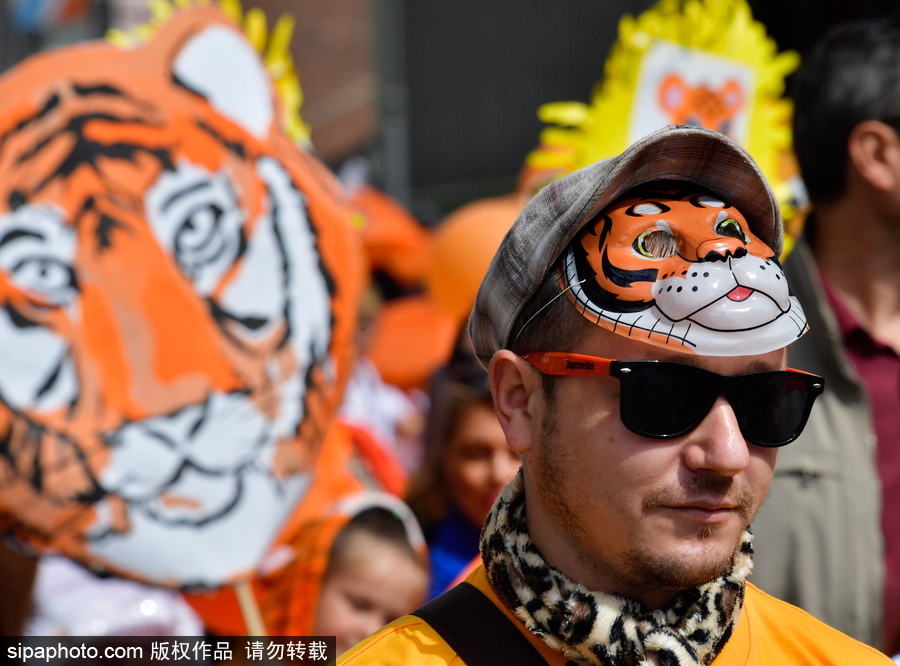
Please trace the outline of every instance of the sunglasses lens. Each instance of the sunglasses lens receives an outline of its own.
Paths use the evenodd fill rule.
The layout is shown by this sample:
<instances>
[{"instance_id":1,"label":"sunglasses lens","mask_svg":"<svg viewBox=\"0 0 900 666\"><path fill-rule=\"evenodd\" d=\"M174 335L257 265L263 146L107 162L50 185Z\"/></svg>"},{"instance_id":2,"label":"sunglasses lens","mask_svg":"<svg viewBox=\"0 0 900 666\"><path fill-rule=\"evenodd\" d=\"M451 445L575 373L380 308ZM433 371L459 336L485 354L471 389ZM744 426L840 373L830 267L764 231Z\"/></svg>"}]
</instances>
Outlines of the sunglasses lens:
<instances>
[{"instance_id":1,"label":"sunglasses lens","mask_svg":"<svg viewBox=\"0 0 900 666\"><path fill-rule=\"evenodd\" d=\"M632 431L645 436L659 438L677 437L690 431L702 421L716 399L716 390L708 380L708 372L687 365L666 363L641 362L637 363L624 363L616 372L621 384L620 413L623 424Z\"/></svg>"},{"instance_id":2,"label":"sunglasses lens","mask_svg":"<svg viewBox=\"0 0 900 666\"><path fill-rule=\"evenodd\" d=\"M813 388L813 382L821 382L821 378L790 371L765 372L733 377L722 377L692 366L675 363L636 361L617 363L612 373L619 378L621 386L620 411L623 424L637 434L655 438L669 438L684 435L703 421L720 393L724 392L736 416L742 433L749 442L762 446L782 446L796 439L804 427L815 398L821 391L820 384Z\"/></svg>"},{"instance_id":3,"label":"sunglasses lens","mask_svg":"<svg viewBox=\"0 0 900 666\"><path fill-rule=\"evenodd\" d=\"M789 372L773 372L745 376L739 387L729 399L737 415L741 430L747 440L760 446L779 446L789 443L800 434L808 416L815 394L811 392L808 381L804 376Z\"/></svg>"}]
</instances>

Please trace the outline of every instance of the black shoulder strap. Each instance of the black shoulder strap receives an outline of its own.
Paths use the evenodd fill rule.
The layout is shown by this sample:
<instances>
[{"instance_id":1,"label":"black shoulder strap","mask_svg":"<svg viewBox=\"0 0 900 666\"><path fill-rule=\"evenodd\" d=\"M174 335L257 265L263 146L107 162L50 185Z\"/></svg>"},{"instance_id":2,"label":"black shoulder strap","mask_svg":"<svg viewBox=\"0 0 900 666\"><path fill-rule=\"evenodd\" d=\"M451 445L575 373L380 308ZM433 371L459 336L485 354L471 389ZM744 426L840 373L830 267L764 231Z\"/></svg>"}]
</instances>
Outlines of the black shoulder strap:
<instances>
[{"instance_id":1,"label":"black shoulder strap","mask_svg":"<svg viewBox=\"0 0 900 666\"><path fill-rule=\"evenodd\" d=\"M537 650L500 609L475 587L467 582L463 582L411 613L427 622L469 666L495 666L499 664L514 664L524 666L546 666L546 662Z\"/></svg>"}]
</instances>

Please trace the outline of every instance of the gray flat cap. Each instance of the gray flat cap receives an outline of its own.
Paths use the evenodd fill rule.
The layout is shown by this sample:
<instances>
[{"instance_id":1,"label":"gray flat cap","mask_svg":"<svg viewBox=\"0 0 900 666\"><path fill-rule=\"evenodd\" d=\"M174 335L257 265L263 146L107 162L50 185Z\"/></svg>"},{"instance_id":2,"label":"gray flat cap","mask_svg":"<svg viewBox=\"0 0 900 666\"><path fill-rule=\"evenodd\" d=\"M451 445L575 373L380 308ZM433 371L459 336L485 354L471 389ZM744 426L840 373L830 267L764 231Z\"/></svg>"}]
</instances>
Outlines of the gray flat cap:
<instances>
[{"instance_id":1,"label":"gray flat cap","mask_svg":"<svg viewBox=\"0 0 900 666\"><path fill-rule=\"evenodd\" d=\"M702 128L683 126L668 126L640 139L618 156L606 159L574 172L544 187L525 207L503 240L480 287L469 322L469 329L478 359L486 366L495 352L508 347L513 325L526 302L536 293L545 277L580 230L600 212L638 184L664 179L691 182L709 189L737 207L749 222L752 231L777 254L782 250L783 230L776 199L759 168L743 148L722 134Z\"/></svg>"}]
</instances>

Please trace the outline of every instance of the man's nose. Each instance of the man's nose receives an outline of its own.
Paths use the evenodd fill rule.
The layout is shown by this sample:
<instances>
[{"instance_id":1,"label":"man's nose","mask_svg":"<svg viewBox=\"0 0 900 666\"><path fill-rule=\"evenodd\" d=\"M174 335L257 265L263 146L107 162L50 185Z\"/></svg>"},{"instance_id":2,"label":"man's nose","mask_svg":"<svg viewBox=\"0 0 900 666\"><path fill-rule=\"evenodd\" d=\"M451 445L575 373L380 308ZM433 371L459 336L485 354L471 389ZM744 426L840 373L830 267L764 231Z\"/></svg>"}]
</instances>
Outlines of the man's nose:
<instances>
[{"instance_id":1,"label":"man's nose","mask_svg":"<svg viewBox=\"0 0 900 666\"><path fill-rule=\"evenodd\" d=\"M719 396L704 420L690 435L690 443L685 452L686 465L693 470L711 470L723 476L735 476L748 466L750 459L749 446L742 434L735 414L731 406L723 396Z\"/></svg>"}]
</instances>

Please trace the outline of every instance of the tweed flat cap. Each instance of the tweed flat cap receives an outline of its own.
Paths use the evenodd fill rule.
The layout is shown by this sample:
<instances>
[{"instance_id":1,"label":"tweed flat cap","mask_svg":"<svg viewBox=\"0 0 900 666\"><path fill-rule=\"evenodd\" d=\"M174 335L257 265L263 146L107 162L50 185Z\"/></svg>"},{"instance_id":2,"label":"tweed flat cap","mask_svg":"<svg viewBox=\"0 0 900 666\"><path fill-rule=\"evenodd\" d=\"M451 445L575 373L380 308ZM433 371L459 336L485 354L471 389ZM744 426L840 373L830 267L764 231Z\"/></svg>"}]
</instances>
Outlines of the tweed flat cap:
<instances>
[{"instance_id":1,"label":"tweed flat cap","mask_svg":"<svg viewBox=\"0 0 900 666\"><path fill-rule=\"evenodd\" d=\"M481 284L469 322L469 329L478 359L487 366L495 352L508 347L514 323L525 304L538 290L545 277L580 230L600 212L635 186L662 179L691 182L712 190L738 208L748 221L753 232L777 254L783 246L783 230L776 199L759 168L742 147L724 135L702 128L670 125L640 139L619 155L594 163L544 187L525 207L503 240Z\"/></svg>"}]
</instances>

